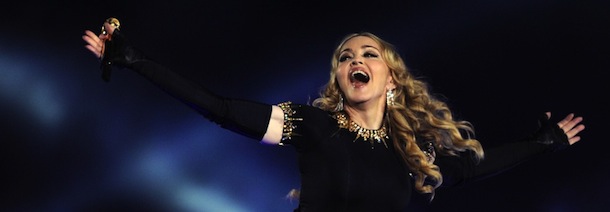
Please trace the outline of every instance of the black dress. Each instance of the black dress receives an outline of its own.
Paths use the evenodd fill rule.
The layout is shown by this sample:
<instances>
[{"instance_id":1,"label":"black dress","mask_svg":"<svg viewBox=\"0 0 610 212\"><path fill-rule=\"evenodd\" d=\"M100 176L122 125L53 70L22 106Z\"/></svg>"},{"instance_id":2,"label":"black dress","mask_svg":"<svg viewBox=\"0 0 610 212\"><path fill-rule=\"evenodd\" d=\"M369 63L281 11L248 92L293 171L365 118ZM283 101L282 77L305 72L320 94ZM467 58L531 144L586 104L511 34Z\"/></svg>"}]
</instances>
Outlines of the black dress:
<instances>
[{"instance_id":1,"label":"black dress","mask_svg":"<svg viewBox=\"0 0 610 212\"><path fill-rule=\"evenodd\" d=\"M288 144L296 147L301 178L301 184L300 203L297 211L402 211L408 204L412 190L408 170L394 150L393 146L375 142L372 143L361 138L356 139L356 134L340 127L332 114L307 105L290 105L295 114L290 114L295 121L284 126L295 126L291 134L285 134L283 144Z\"/></svg>"},{"instance_id":2,"label":"black dress","mask_svg":"<svg viewBox=\"0 0 610 212\"><path fill-rule=\"evenodd\" d=\"M356 139L356 133L340 127L334 112L327 112L311 106L296 104L284 104L283 108L288 105L289 110L283 109L286 115L284 129L285 135L281 144L294 146L298 154L298 161L301 178L300 204L296 211L406 211L413 191L412 185L413 181L409 174L409 170L401 158L396 152L391 144L386 145L378 142L370 142L361 138ZM541 153L546 151L547 146L523 140L523 142L510 143L486 152L488 158L477 165L472 156L473 152L464 152L456 156L449 156L437 155L434 163L439 166L444 179L444 186L464 185L469 182L498 173ZM391 142L391 138L386 141Z\"/></svg>"}]
</instances>

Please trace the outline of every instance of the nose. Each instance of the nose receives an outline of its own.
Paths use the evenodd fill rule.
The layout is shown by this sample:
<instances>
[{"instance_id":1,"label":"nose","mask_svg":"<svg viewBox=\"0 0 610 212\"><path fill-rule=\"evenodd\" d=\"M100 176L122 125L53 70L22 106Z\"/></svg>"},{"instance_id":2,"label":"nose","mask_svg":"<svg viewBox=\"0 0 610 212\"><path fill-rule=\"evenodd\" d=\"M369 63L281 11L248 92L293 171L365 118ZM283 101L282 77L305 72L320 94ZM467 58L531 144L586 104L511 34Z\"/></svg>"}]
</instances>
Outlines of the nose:
<instances>
[{"instance_id":1,"label":"nose","mask_svg":"<svg viewBox=\"0 0 610 212\"><path fill-rule=\"evenodd\" d=\"M357 59L354 59L351 63L351 65L354 65L363 64L363 62Z\"/></svg>"}]
</instances>

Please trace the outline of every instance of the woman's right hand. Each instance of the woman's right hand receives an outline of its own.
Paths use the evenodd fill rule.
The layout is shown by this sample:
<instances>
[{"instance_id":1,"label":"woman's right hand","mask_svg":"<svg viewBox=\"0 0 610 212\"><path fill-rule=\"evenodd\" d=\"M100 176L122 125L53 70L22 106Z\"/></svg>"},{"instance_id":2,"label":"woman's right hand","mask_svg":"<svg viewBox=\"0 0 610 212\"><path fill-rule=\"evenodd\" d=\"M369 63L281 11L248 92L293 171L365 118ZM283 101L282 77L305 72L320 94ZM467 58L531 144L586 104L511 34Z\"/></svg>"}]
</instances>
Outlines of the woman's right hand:
<instances>
[{"instance_id":1,"label":"woman's right hand","mask_svg":"<svg viewBox=\"0 0 610 212\"><path fill-rule=\"evenodd\" d=\"M116 27L106 21L105 23L104 21L104 28L107 33L101 33L97 35L93 32L89 30L86 30L84 36L83 34L82 38L87 44L85 47L94 54L97 58L101 58L103 55L105 48L105 42L106 40L110 40L113 33Z\"/></svg>"}]
</instances>

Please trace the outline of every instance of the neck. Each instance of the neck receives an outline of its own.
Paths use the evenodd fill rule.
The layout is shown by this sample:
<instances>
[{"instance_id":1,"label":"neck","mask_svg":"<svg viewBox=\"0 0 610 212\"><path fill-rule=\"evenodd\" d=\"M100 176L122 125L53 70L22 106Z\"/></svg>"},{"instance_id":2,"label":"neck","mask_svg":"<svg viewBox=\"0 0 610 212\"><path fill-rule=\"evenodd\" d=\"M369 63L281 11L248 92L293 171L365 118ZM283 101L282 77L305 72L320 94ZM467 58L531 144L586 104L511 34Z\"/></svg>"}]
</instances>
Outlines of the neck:
<instances>
[{"instance_id":1,"label":"neck","mask_svg":"<svg viewBox=\"0 0 610 212\"><path fill-rule=\"evenodd\" d=\"M378 129L382 126L385 109L385 102L380 102L384 104L373 103L375 104L368 104L364 103L360 104L347 104L345 107L345 111L350 119L362 127L368 129Z\"/></svg>"}]
</instances>

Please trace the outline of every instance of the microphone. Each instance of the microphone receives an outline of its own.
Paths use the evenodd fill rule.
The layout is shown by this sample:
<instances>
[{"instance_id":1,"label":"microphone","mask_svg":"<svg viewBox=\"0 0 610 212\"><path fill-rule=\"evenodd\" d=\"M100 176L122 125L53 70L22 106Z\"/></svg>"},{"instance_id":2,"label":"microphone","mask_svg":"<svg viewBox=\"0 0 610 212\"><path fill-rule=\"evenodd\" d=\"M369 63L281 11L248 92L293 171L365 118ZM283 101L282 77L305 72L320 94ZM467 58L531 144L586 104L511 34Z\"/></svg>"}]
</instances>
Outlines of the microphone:
<instances>
[{"instance_id":1,"label":"microphone","mask_svg":"<svg viewBox=\"0 0 610 212\"><path fill-rule=\"evenodd\" d=\"M104 81L108 82L110 79L112 68L112 63L111 58L113 57L113 53L114 51L111 39L112 38L105 40L104 48L104 52L102 56L101 66L102 74L101 76ZM111 17L111 18L106 19L105 23L109 23L111 25L115 27L115 30L119 30L120 24L119 20L115 18ZM101 33L105 35L109 34L106 30L104 25L102 25L101 29Z\"/></svg>"}]
</instances>

